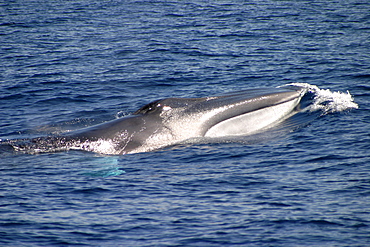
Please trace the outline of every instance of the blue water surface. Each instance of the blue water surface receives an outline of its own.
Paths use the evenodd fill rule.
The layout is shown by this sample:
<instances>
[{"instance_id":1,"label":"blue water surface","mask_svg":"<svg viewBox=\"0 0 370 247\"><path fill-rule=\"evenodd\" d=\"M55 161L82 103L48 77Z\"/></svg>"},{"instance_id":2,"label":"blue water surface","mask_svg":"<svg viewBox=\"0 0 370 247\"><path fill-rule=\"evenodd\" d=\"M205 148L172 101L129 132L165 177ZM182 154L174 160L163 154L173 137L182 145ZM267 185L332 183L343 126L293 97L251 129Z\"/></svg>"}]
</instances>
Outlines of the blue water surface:
<instances>
[{"instance_id":1,"label":"blue water surface","mask_svg":"<svg viewBox=\"0 0 370 247\"><path fill-rule=\"evenodd\" d=\"M180 145L153 152L116 156L77 151L46 153L31 155L2 150L0 154L0 246L366 246L370 245L370 4L366 0L331 1L147 1L143 0L91 1L84 0L62 1L39 1L25 0L0 2L0 32L1 56L0 79L0 138L4 140L56 134L100 123L127 115L153 100L169 97L199 97L257 87L274 87L293 82L308 83L326 89L351 93L360 109L323 115L305 126L281 137L253 143L211 143Z\"/></svg>"}]
</instances>

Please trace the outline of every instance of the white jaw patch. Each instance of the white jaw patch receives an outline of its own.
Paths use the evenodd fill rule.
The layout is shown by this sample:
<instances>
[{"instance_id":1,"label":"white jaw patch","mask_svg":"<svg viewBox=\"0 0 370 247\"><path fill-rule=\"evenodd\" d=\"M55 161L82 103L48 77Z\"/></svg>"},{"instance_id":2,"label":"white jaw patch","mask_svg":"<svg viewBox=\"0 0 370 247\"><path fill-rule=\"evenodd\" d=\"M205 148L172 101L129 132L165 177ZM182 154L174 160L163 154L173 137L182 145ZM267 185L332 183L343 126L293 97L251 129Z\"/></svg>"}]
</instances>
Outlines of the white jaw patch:
<instances>
[{"instance_id":1,"label":"white jaw patch","mask_svg":"<svg viewBox=\"0 0 370 247\"><path fill-rule=\"evenodd\" d=\"M260 130L267 127L272 124L287 118L287 117L291 116L292 112L299 102L301 98L296 98L296 99L280 104L273 106L254 111L238 116L228 119L217 124L213 126L206 132L205 137L213 137L236 136L240 136L252 133Z\"/></svg>"}]
</instances>

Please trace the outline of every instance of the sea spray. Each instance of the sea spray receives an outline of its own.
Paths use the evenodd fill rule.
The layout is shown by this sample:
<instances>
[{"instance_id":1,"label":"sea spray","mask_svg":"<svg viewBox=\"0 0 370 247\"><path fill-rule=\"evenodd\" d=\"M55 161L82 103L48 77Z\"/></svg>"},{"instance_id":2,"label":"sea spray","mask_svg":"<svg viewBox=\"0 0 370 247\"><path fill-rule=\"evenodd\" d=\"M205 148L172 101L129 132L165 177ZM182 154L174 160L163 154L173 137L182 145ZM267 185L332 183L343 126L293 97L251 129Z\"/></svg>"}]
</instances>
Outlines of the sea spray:
<instances>
[{"instance_id":1,"label":"sea spray","mask_svg":"<svg viewBox=\"0 0 370 247\"><path fill-rule=\"evenodd\" d=\"M357 109L359 105L355 103L353 98L349 91L345 92L333 92L328 89L321 89L317 86L306 83L291 83L284 86L296 86L304 88L308 90L309 92L314 94L313 102L308 106L306 110L313 112L313 111L322 110L324 114L331 113L340 112L352 109Z\"/></svg>"}]
</instances>

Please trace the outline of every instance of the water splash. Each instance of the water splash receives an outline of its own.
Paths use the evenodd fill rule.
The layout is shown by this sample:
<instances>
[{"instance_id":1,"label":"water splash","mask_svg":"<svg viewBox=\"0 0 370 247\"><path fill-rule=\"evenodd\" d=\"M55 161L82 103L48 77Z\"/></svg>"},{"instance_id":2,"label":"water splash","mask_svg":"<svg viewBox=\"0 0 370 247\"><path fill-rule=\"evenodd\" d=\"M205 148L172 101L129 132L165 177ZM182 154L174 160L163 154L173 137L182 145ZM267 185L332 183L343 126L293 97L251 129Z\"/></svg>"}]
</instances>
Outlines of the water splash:
<instances>
[{"instance_id":1,"label":"water splash","mask_svg":"<svg viewBox=\"0 0 370 247\"><path fill-rule=\"evenodd\" d=\"M354 109L358 109L358 104L355 103L353 98L351 94L347 91L348 92L333 92L328 89L321 89L317 86L306 83L292 83L284 86L296 86L304 88L309 92L314 94L313 102L305 109L311 112L319 110L322 110L324 114L330 113L341 112L347 110Z\"/></svg>"}]
</instances>

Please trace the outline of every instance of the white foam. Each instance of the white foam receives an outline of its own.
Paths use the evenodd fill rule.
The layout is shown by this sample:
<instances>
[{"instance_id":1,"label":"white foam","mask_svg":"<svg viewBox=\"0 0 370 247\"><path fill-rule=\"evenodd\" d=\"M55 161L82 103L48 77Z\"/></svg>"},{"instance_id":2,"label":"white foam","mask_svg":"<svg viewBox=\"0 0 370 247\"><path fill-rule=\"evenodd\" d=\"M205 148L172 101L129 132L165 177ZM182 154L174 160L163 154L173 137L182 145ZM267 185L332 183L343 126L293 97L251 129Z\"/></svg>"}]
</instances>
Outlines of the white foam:
<instances>
[{"instance_id":1,"label":"white foam","mask_svg":"<svg viewBox=\"0 0 370 247\"><path fill-rule=\"evenodd\" d=\"M353 98L351 94L347 91L348 92L333 92L328 89L321 89L315 85L311 85L307 83L291 83L286 86L296 86L300 87L305 88L310 92L314 94L313 102L308 108L309 111L314 111L321 110L325 113L329 113L340 112L351 109L357 109L359 105L355 103Z\"/></svg>"}]
</instances>

